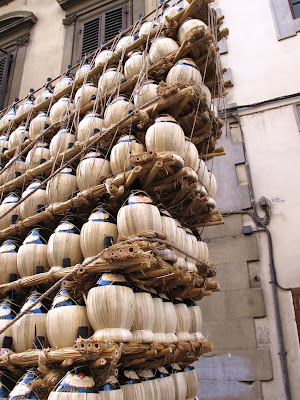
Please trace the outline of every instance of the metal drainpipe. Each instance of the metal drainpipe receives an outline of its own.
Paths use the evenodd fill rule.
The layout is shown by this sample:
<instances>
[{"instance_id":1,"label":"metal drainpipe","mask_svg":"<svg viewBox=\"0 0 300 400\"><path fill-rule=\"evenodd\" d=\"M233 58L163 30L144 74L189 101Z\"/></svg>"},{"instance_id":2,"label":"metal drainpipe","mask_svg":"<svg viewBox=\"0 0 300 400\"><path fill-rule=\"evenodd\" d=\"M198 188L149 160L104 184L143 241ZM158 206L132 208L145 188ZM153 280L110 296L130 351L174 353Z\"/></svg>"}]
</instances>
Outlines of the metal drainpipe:
<instances>
[{"instance_id":1,"label":"metal drainpipe","mask_svg":"<svg viewBox=\"0 0 300 400\"><path fill-rule=\"evenodd\" d=\"M250 198L252 207L254 212L254 216L251 212L243 211L224 213L228 215L233 214L246 214L250 215L255 223L260 229L251 233L265 232L268 238L269 256L270 276L271 278L270 283L272 286L272 291L275 314L276 327L278 336L279 346L279 353L286 398L288 400L292 400L290 387L289 376L285 346L279 304L277 289L277 286L283 290L289 290L291 289L283 288L277 281L274 258L272 237L268 228L262 224L261 219L258 214L255 199L252 179L248 160L243 129L240 121L240 117L231 114L228 116L235 118L239 125L241 131L242 141L245 159L245 163L249 185Z\"/></svg>"}]
</instances>

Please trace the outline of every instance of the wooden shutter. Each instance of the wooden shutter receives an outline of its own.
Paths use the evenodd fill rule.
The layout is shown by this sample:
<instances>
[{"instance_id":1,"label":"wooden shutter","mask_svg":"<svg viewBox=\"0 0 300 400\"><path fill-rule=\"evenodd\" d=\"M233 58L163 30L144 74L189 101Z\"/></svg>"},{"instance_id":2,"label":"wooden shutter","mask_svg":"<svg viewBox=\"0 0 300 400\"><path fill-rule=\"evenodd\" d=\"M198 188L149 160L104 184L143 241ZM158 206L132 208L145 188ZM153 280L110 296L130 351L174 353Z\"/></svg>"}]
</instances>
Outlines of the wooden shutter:
<instances>
[{"instance_id":1,"label":"wooden shutter","mask_svg":"<svg viewBox=\"0 0 300 400\"><path fill-rule=\"evenodd\" d=\"M102 14L102 22L101 41L105 43L111 40L122 31L126 29L126 5L109 11Z\"/></svg>"},{"instance_id":2,"label":"wooden shutter","mask_svg":"<svg viewBox=\"0 0 300 400\"><path fill-rule=\"evenodd\" d=\"M83 29L83 35L82 46L81 57L83 57L87 54L91 53L99 47L100 35L100 18L102 17L98 17L94 19L85 23Z\"/></svg>"},{"instance_id":3,"label":"wooden shutter","mask_svg":"<svg viewBox=\"0 0 300 400\"><path fill-rule=\"evenodd\" d=\"M126 28L126 5L107 11L103 13L98 17L83 24L83 33L81 53L81 58L97 49L102 43L106 43L112 39L122 31Z\"/></svg>"},{"instance_id":4,"label":"wooden shutter","mask_svg":"<svg viewBox=\"0 0 300 400\"><path fill-rule=\"evenodd\" d=\"M6 92L8 76L10 60L11 60L11 54L7 51L1 48L0 49L0 107L3 107Z\"/></svg>"}]
</instances>

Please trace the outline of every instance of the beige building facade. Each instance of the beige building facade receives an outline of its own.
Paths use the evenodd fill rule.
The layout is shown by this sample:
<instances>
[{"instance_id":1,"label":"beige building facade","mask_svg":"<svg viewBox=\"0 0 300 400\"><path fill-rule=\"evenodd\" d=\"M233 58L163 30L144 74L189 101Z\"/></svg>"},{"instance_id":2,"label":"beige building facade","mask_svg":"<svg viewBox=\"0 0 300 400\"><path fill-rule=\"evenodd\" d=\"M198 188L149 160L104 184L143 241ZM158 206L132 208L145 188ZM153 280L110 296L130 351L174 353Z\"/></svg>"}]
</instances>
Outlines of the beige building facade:
<instances>
[{"instance_id":1,"label":"beige building facade","mask_svg":"<svg viewBox=\"0 0 300 400\"><path fill-rule=\"evenodd\" d=\"M298 186L300 138L300 32L300 18L297 18L298 3L290 0L216 0L214 4L225 17L224 24L231 31L227 41L220 43L223 66L227 68L226 77L232 84L226 100L226 124L220 144L224 145L228 156L216 158L210 166L219 183L217 205L225 215L225 224L204 229L202 236L207 240L211 256L217 267L221 291L201 301L204 320L203 332L214 344L215 350L196 363L200 379L199 399L277 400L290 398L296 400L300 398L300 382L298 377L300 368L299 333L296 319L300 295L300 223L299 190ZM2 108L12 103L14 97L22 98L28 94L30 88L37 89L45 84L47 77L54 78L79 61L84 53L94 49L157 7L157 0L105 0L100 2L95 0L0 0L0 67L5 73L6 89L0 96ZM265 219L259 227L247 212L253 212L254 205L260 218L264 218L267 209L269 223L266 227L270 233L273 247L270 252L267 232L253 232L264 229ZM111 19L118 21L114 30L110 30ZM275 268L276 276L270 274L270 264ZM281 354L283 342L286 354ZM286 372L283 364L286 358Z\"/></svg>"}]
</instances>

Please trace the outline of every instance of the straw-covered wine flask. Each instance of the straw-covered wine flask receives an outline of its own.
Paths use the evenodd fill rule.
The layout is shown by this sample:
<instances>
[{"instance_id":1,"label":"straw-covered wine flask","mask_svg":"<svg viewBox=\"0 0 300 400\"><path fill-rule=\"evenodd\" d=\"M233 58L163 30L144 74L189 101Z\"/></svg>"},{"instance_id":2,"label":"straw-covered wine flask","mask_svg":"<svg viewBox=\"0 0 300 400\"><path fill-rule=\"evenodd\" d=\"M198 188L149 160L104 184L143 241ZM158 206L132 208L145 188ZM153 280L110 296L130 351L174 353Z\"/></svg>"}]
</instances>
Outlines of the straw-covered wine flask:
<instances>
[{"instance_id":1,"label":"straw-covered wine flask","mask_svg":"<svg viewBox=\"0 0 300 400\"><path fill-rule=\"evenodd\" d=\"M135 303L134 293L125 279L122 275L108 273L104 273L97 282L95 287L88 292L87 303L87 309L89 321L95 332L93 336L96 339L112 340L118 342L127 342L132 341L132 335L131 330L134 318L134 301Z\"/></svg>"},{"instance_id":2,"label":"straw-covered wine flask","mask_svg":"<svg viewBox=\"0 0 300 400\"><path fill-rule=\"evenodd\" d=\"M130 168L128 157L132 154L136 154L140 153L144 151L144 146L140 143L138 141L134 136L130 135L123 135L112 149L110 157L110 165L111 169L114 174L121 172Z\"/></svg>"},{"instance_id":3,"label":"straw-covered wine flask","mask_svg":"<svg viewBox=\"0 0 300 400\"><path fill-rule=\"evenodd\" d=\"M27 399L34 400L38 400L38 397L34 391L28 384L34 380L38 378L38 373L36 369L32 368L25 373L22 378L18 381L16 385L10 393L8 397L9 400L23 400Z\"/></svg>"},{"instance_id":4,"label":"straw-covered wine flask","mask_svg":"<svg viewBox=\"0 0 300 400\"><path fill-rule=\"evenodd\" d=\"M93 376L91 371L88 366L82 365L75 365L75 368L73 365L71 368L57 386L49 395L48 399L51 400L99 400L99 395L97 387Z\"/></svg>"},{"instance_id":5,"label":"straw-covered wine flask","mask_svg":"<svg viewBox=\"0 0 300 400\"><path fill-rule=\"evenodd\" d=\"M152 29L156 28L159 25L158 22L154 21L147 21L143 23L139 31L139 37L147 38Z\"/></svg>"},{"instance_id":6,"label":"straw-covered wine flask","mask_svg":"<svg viewBox=\"0 0 300 400\"><path fill-rule=\"evenodd\" d=\"M57 202L62 202L66 201L71 198L73 194L77 189L77 181L75 171L71 167L67 167L61 170L61 171L48 181L46 188L47 199L47 203L50 204Z\"/></svg>"},{"instance_id":7,"label":"straw-covered wine flask","mask_svg":"<svg viewBox=\"0 0 300 400\"><path fill-rule=\"evenodd\" d=\"M4 229L8 227L12 224L15 224L19 217L19 206L16 206L19 200L19 198L15 193L11 193L7 195L3 201L0 206L0 216L7 212L9 213L1 218L0 219L0 230Z\"/></svg>"},{"instance_id":8,"label":"straw-covered wine flask","mask_svg":"<svg viewBox=\"0 0 300 400\"><path fill-rule=\"evenodd\" d=\"M200 306L193 300L189 299L184 301L187 306L191 317L191 327L190 332L195 340L197 341L201 339L202 337L202 332L201 334L202 328L202 314Z\"/></svg>"},{"instance_id":9,"label":"straw-covered wine flask","mask_svg":"<svg viewBox=\"0 0 300 400\"><path fill-rule=\"evenodd\" d=\"M88 221L82 227L80 234L80 244L81 248L84 258L92 257L100 253L104 249L115 243L116 243L118 234L117 225L111 215L102 208L98 208L92 212L90 216Z\"/></svg>"},{"instance_id":10,"label":"straw-covered wine flask","mask_svg":"<svg viewBox=\"0 0 300 400\"><path fill-rule=\"evenodd\" d=\"M179 43L181 44L187 39L188 35L194 31L200 32L198 31L202 30L203 35L207 32L208 28L206 24L202 21L198 19L187 19L180 27L177 35Z\"/></svg>"},{"instance_id":11,"label":"straw-covered wine flask","mask_svg":"<svg viewBox=\"0 0 300 400\"><path fill-rule=\"evenodd\" d=\"M36 305L12 325L12 334L14 346L17 352L23 352L32 349L35 341L36 337L43 338L44 342L46 339L46 321L48 309L50 304L48 299L45 299ZM44 291L43 285L37 285L33 290L21 309L20 312L26 311L29 306L39 298ZM35 272L36 274L44 272L44 267L38 266Z\"/></svg>"},{"instance_id":12,"label":"straw-covered wine flask","mask_svg":"<svg viewBox=\"0 0 300 400\"><path fill-rule=\"evenodd\" d=\"M54 299L50 310L48 311L46 323L47 332L47 336L50 343L51 347L56 348L72 347L77 337L79 327L87 326L90 330L90 325L88 321L86 306L82 305L83 301L76 302L66 288L62 288Z\"/></svg>"},{"instance_id":13,"label":"straw-covered wine flask","mask_svg":"<svg viewBox=\"0 0 300 400\"><path fill-rule=\"evenodd\" d=\"M126 79L127 79L134 76L135 74L139 74L141 71L143 67L144 59L142 52L138 51L134 51L125 63L124 68L124 75Z\"/></svg>"},{"instance_id":14,"label":"straw-covered wine flask","mask_svg":"<svg viewBox=\"0 0 300 400\"><path fill-rule=\"evenodd\" d=\"M24 174L26 170L26 165L24 161L20 158L16 160L4 171L2 176L5 183L18 177Z\"/></svg>"},{"instance_id":15,"label":"straw-covered wine flask","mask_svg":"<svg viewBox=\"0 0 300 400\"><path fill-rule=\"evenodd\" d=\"M76 170L76 174L77 184L80 191L87 189L100 184L103 180L105 178L111 175L111 170L110 163L101 153L96 151L93 151L86 154L80 162Z\"/></svg>"},{"instance_id":16,"label":"straw-covered wine flask","mask_svg":"<svg viewBox=\"0 0 300 400\"><path fill-rule=\"evenodd\" d=\"M42 188L43 187L38 188L40 185L40 181L36 180L30 184L22 194L22 199L26 199L20 204L20 215L22 220L30 216L33 216L42 211L45 207L47 200L46 189ZM27 199L26 196L30 196Z\"/></svg>"},{"instance_id":17,"label":"straw-covered wine flask","mask_svg":"<svg viewBox=\"0 0 300 400\"><path fill-rule=\"evenodd\" d=\"M0 329L2 329L15 318L19 309L17 302L17 296L15 290L8 291L4 300L0 304ZM7 348L11 349L13 345L12 334L12 327L10 327L0 334L0 348ZM10 274L9 276L8 283L14 282L17 278L17 274Z\"/></svg>"},{"instance_id":18,"label":"straw-covered wine flask","mask_svg":"<svg viewBox=\"0 0 300 400\"><path fill-rule=\"evenodd\" d=\"M124 400L123 392L122 391L119 383L116 377L115 376L111 376L106 380L105 384L99 386L99 389L98 400Z\"/></svg>"},{"instance_id":19,"label":"straw-covered wine flask","mask_svg":"<svg viewBox=\"0 0 300 400\"><path fill-rule=\"evenodd\" d=\"M32 119L30 123L29 130L29 138L32 139L40 134L43 130L48 128L51 124L50 118L47 115L44 111L41 111L36 117Z\"/></svg>"},{"instance_id":20,"label":"straw-covered wine flask","mask_svg":"<svg viewBox=\"0 0 300 400\"><path fill-rule=\"evenodd\" d=\"M90 72L91 68L90 60L88 59L86 59L79 67L77 70L74 78L76 83L80 80L86 80L89 72Z\"/></svg>"},{"instance_id":21,"label":"straw-covered wine flask","mask_svg":"<svg viewBox=\"0 0 300 400\"><path fill-rule=\"evenodd\" d=\"M134 287L134 307L135 311L133 324L131 329L134 342L143 343L150 343L154 342L153 326L154 324L154 305L153 300L151 294L138 288L139 287Z\"/></svg>"},{"instance_id":22,"label":"straw-covered wine flask","mask_svg":"<svg viewBox=\"0 0 300 400\"><path fill-rule=\"evenodd\" d=\"M124 81L124 76L121 71L117 68L112 67L106 70L100 77L98 83L98 89L101 95L102 96L107 94L108 95L119 87L122 81L123 79Z\"/></svg>"},{"instance_id":23,"label":"straw-covered wine flask","mask_svg":"<svg viewBox=\"0 0 300 400\"><path fill-rule=\"evenodd\" d=\"M162 298L165 311L166 327L166 340L171 343L178 342L178 338L176 334L177 322L178 324L177 316L174 305L168 297L164 294L160 293L160 297Z\"/></svg>"},{"instance_id":24,"label":"straw-covered wine flask","mask_svg":"<svg viewBox=\"0 0 300 400\"><path fill-rule=\"evenodd\" d=\"M186 304L180 299L174 299L173 302L175 309L175 310L177 317L177 322L176 333L179 340L180 341L189 341L193 340L193 338L191 334L190 334L192 323L191 315Z\"/></svg>"},{"instance_id":25,"label":"straw-covered wine flask","mask_svg":"<svg viewBox=\"0 0 300 400\"><path fill-rule=\"evenodd\" d=\"M11 274L17 274L18 272L17 266L18 246L17 242L11 239L6 239L0 247L0 266L1 264L0 273L0 284L6 284L8 281L10 273Z\"/></svg>"},{"instance_id":26,"label":"straw-covered wine flask","mask_svg":"<svg viewBox=\"0 0 300 400\"><path fill-rule=\"evenodd\" d=\"M85 83L84 85L77 90L74 101L75 107L82 107L87 104L93 100L95 100L97 95L98 90L95 84L91 83Z\"/></svg>"},{"instance_id":27,"label":"straw-covered wine flask","mask_svg":"<svg viewBox=\"0 0 300 400\"><path fill-rule=\"evenodd\" d=\"M117 216L117 223L119 234L127 236L146 231L157 231L161 232L162 229L161 224L161 220L160 213L158 209L153 203L151 198L141 192L133 192L128 198L126 203L120 209Z\"/></svg>"},{"instance_id":28,"label":"straw-covered wine flask","mask_svg":"<svg viewBox=\"0 0 300 400\"><path fill-rule=\"evenodd\" d=\"M115 49L115 53L120 56L121 56L124 51L125 53L126 48L129 46L134 42L136 37L131 35L127 35L129 36L123 36L118 42Z\"/></svg>"},{"instance_id":29,"label":"straw-covered wine flask","mask_svg":"<svg viewBox=\"0 0 300 400\"><path fill-rule=\"evenodd\" d=\"M151 150L157 152L174 152L178 154L183 157L184 155L184 146L185 138L183 129L179 125L174 118L169 115L163 115L156 118L154 124L150 126L147 130L146 134L145 139L147 150Z\"/></svg>"},{"instance_id":30,"label":"straw-covered wine flask","mask_svg":"<svg viewBox=\"0 0 300 400\"><path fill-rule=\"evenodd\" d=\"M8 142L8 149L11 149L20 145L28 138L29 133L25 127L26 126L22 124L15 130L10 134Z\"/></svg>"},{"instance_id":31,"label":"straw-covered wine flask","mask_svg":"<svg viewBox=\"0 0 300 400\"><path fill-rule=\"evenodd\" d=\"M62 221L55 230L53 234L50 236L47 247L47 257L50 267L55 266L68 267L73 266L83 261L83 257L80 246L80 231L74 224L71 217L68 217L67 220Z\"/></svg>"},{"instance_id":32,"label":"straw-covered wine flask","mask_svg":"<svg viewBox=\"0 0 300 400\"><path fill-rule=\"evenodd\" d=\"M98 54L95 60L95 66L104 66L109 64L109 62L113 56L114 54L112 50L104 50L99 53Z\"/></svg>"},{"instance_id":33,"label":"straw-covered wine flask","mask_svg":"<svg viewBox=\"0 0 300 400\"><path fill-rule=\"evenodd\" d=\"M168 73L166 80L167 85L176 85L179 83L183 83L194 86L194 85L199 86L202 84L202 77L200 72L196 64L191 59L185 58L186 59L181 59L172 67Z\"/></svg>"},{"instance_id":34,"label":"straw-covered wine flask","mask_svg":"<svg viewBox=\"0 0 300 400\"><path fill-rule=\"evenodd\" d=\"M73 110L74 110L74 105L70 98L66 97L62 97L51 107L50 114L50 118L51 124L53 124L57 122L66 123L67 123Z\"/></svg>"},{"instance_id":35,"label":"straw-covered wine flask","mask_svg":"<svg viewBox=\"0 0 300 400\"><path fill-rule=\"evenodd\" d=\"M4 153L7 149L8 151L8 137L5 133L5 135L1 135L0 138L0 153ZM2 117L1 121L3 119Z\"/></svg>"},{"instance_id":36,"label":"straw-covered wine flask","mask_svg":"<svg viewBox=\"0 0 300 400\"><path fill-rule=\"evenodd\" d=\"M198 151L196 147L191 141L189 138L185 137L185 142L184 157L184 165L188 167L191 167L194 171L198 172L200 162L199 157Z\"/></svg>"},{"instance_id":37,"label":"straw-covered wine flask","mask_svg":"<svg viewBox=\"0 0 300 400\"><path fill-rule=\"evenodd\" d=\"M124 118L134 110L134 105L124 96L119 96L114 99L107 107L104 114L104 127L107 128L117 123Z\"/></svg>"},{"instance_id":38,"label":"straw-covered wine flask","mask_svg":"<svg viewBox=\"0 0 300 400\"><path fill-rule=\"evenodd\" d=\"M145 399L150 400L150 399L161 400L161 391L160 386L156 380L154 375L152 371L149 369L143 369L137 371L139 377L145 390Z\"/></svg>"},{"instance_id":39,"label":"straw-covered wine flask","mask_svg":"<svg viewBox=\"0 0 300 400\"><path fill-rule=\"evenodd\" d=\"M151 290L151 294L153 302L154 308L154 321L153 325L154 341L159 343L163 343L167 342L166 336L165 331L166 333L166 321L165 310L162 298L161 298L155 290Z\"/></svg>"},{"instance_id":40,"label":"straw-covered wine flask","mask_svg":"<svg viewBox=\"0 0 300 400\"><path fill-rule=\"evenodd\" d=\"M90 112L85 115L83 119L79 122L77 132L77 140L81 142L85 142L87 140L94 134L95 134L99 133L103 126L103 120L104 119L100 118L99 114L92 112Z\"/></svg>"},{"instance_id":41,"label":"straw-covered wine flask","mask_svg":"<svg viewBox=\"0 0 300 400\"><path fill-rule=\"evenodd\" d=\"M134 96L134 104L136 108L142 107L142 106L158 97L157 91L158 85L154 80L149 80L145 82L137 89L135 89L136 93Z\"/></svg>"},{"instance_id":42,"label":"straw-covered wine flask","mask_svg":"<svg viewBox=\"0 0 300 400\"><path fill-rule=\"evenodd\" d=\"M162 17L161 22L162 23L167 26L169 25L169 21L176 17L178 13L182 10L182 9L183 8L176 5L174 6L168 6L165 10Z\"/></svg>"},{"instance_id":43,"label":"straw-covered wine flask","mask_svg":"<svg viewBox=\"0 0 300 400\"><path fill-rule=\"evenodd\" d=\"M26 169L31 169L35 168L50 159L50 152L48 143L44 142L38 142L28 153L26 157L25 163L26 165Z\"/></svg>"},{"instance_id":44,"label":"straw-covered wine flask","mask_svg":"<svg viewBox=\"0 0 300 400\"><path fill-rule=\"evenodd\" d=\"M73 146L75 142L75 134L69 131L68 129L63 128L58 131L58 132L52 139L50 143L50 153L51 157L57 157L59 153L63 153L65 152Z\"/></svg>"},{"instance_id":45,"label":"straw-covered wine flask","mask_svg":"<svg viewBox=\"0 0 300 400\"><path fill-rule=\"evenodd\" d=\"M174 380L173 379L168 372L165 367L161 367L156 370L155 377L158 384L160 388L161 398L161 400L175 400L176 397Z\"/></svg>"},{"instance_id":46,"label":"straw-covered wine flask","mask_svg":"<svg viewBox=\"0 0 300 400\"><path fill-rule=\"evenodd\" d=\"M175 386L175 391L176 395L175 400L186 400L187 398L187 383L186 381L185 372L181 369L179 365L175 363L174 363L167 367L167 369L173 379Z\"/></svg>"},{"instance_id":47,"label":"straw-covered wine flask","mask_svg":"<svg viewBox=\"0 0 300 400\"><path fill-rule=\"evenodd\" d=\"M184 369L187 385L187 399L194 399L197 395L199 383L199 380L196 369L195 368L193 365L191 365Z\"/></svg>"},{"instance_id":48,"label":"straw-covered wine flask","mask_svg":"<svg viewBox=\"0 0 300 400\"><path fill-rule=\"evenodd\" d=\"M34 274L37 267L43 267L44 271L49 271L49 266L47 258L47 244L45 232L42 228L37 227L32 230L23 242L19 249L17 256L17 262L18 272L21 277L30 276Z\"/></svg>"},{"instance_id":49,"label":"straw-covered wine flask","mask_svg":"<svg viewBox=\"0 0 300 400\"><path fill-rule=\"evenodd\" d=\"M149 51L149 54L150 62L153 63L157 62L171 53L179 50L179 45L173 39L166 37L159 37L153 41Z\"/></svg>"},{"instance_id":50,"label":"straw-covered wine flask","mask_svg":"<svg viewBox=\"0 0 300 400\"><path fill-rule=\"evenodd\" d=\"M120 374L118 378L121 386L121 389L123 393L124 400L139 400L146 399L145 389L144 388L141 381L138 376L136 372L132 370L125 370Z\"/></svg>"}]
</instances>

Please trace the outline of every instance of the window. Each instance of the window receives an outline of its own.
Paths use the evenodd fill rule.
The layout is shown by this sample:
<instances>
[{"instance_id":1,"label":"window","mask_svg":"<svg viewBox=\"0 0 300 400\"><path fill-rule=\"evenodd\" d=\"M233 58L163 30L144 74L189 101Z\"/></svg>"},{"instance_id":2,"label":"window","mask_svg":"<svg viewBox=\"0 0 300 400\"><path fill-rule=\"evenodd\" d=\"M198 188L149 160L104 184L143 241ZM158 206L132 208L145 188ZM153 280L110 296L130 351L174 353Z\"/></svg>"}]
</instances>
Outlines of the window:
<instances>
[{"instance_id":1,"label":"window","mask_svg":"<svg viewBox=\"0 0 300 400\"><path fill-rule=\"evenodd\" d=\"M278 41L289 37L294 36L300 31L300 0L269 0L270 5L272 14L274 20Z\"/></svg>"},{"instance_id":2,"label":"window","mask_svg":"<svg viewBox=\"0 0 300 400\"><path fill-rule=\"evenodd\" d=\"M37 22L37 17L32 12L20 10L21 11L15 11L0 15L0 107L5 107L13 102L13 98L18 97L22 76L23 68L26 52L27 45L30 39L30 29Z\"/></svg>"},{"instance_id":3,"label":"window","mask_svg":"<svg viewBox=\"0 0 300 400\"><path fill-rule=\"evenodd\" d=\"M90 53L100 47L101 43L105 43L109 41L126 28L126 5L103 13L98 17L87 22L83 24L83 30L81 52L81 57L85 56L85 55Z\"/></svg>"},{"instance_id":4,"label":"window","mask_svg":"<svg viewBox=\"0 0 300 400\"><path fill-rule=\"evenodd\" d=\"M0 49L0 107L3 108L4 106L4 101L6 93L9 68L11 57L11 53L1 48Z\"/></svg>"},{"instance_id":5,"label":"window","mask_svg":"<svg viewBox=\"0 0 300 400\"><path fill-rule=\"evenodd\" d=\"M106 43L112 39L118 34L123 31L135 21L137 21L140 14L144 15L144 1L137 1L133 8L133 3L128 0L107 0L103 1L95 0L56 0L65 12L65 17L62 22L65 27L65 36L64 49L61 70L63 72L67 69L67 65L71 64L73 65L80 61L86 53L90 53L100 47L102 43Z\"/></svg>"},{"instance_id":6,"label":"window","mask_svg":"<svg viewBox=\"0 0 300 400\"><path fill-rule=\"evenodd\" d=\"M292 13L294 18L300 18L300 0L289 0Z\"/></svg>"},{"instance_id":7,"label":"window","mask_svg":"<svg viewBox=\"0 0 300 400\"><path fill-rule=\"evenodd\" d=\"M295 314L295 320L297 325L299 340L300 342L300 288L295 288L297 289L292 289L292 293L294 306Z\"/></svg>"}]
</instances>

